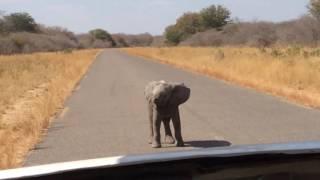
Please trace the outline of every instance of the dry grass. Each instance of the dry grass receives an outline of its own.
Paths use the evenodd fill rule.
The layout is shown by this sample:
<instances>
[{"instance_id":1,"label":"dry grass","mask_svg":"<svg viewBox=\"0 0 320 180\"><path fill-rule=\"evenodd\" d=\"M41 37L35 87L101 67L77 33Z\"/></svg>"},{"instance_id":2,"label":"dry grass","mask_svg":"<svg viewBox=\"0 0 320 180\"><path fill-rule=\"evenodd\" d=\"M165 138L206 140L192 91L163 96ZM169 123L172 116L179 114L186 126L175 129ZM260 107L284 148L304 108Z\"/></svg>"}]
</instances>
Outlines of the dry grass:
<instances>
[{"instance_id":1,"label":"dry grass","mask_svg":"<svg viewBox=\"0 0 320 180\"><path fill-rule=\"evenodd\" d=\"M44 128L48 127L51 117L61 108L66 97L67 97L93 61L99 50L84 50L70 53L39 53L28 55L0 56L0 169L10 168L19 166L30 149L38 142Z\"/></svg>"},{"instance_id":2,"label":"dry grass","mask_svg":"<svg viewBox=\"0 0 320 180\"><path fill-rule=\"evenodd\" d=\"M274 49L240 48L231 47L217 48L203 48L181 47L173 48L129 48L124 50L131 54L155 59L161 62L173 65L196 72L239 84L283 97L292 101L316 108L320 108L320 50L295 47L290 48Z\"/></svg>"}]
</instances>

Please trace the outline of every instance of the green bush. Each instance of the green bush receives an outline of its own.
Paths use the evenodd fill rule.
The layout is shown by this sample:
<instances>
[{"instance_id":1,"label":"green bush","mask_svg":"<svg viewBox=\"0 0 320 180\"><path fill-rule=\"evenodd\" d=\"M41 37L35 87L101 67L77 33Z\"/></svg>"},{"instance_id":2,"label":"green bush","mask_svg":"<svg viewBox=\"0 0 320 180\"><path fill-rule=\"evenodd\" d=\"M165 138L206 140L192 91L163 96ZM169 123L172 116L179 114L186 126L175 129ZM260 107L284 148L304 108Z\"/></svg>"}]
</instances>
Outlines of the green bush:
<instances>
[{"instance_id":1,"label":"green bush","mask_svg":"<svg viewBox=\"0 0 320 180\"><path fill-rule=\"evenodd\" d=\"M198 13L191 13L191 12L183 14L182 16L178 18L175 24L167 27L165 31L165 36L168 44L172 45L176 45L190 37L195 34L209 29L215 29L219 30L225 25L229 22L230 16L230 11L224 7L220 5L217 6L213 5L203 9ZM215 44L221 43L219 39Z\"/></svg>"},{"instance_id":2,"label":"green bush","mask_svg":"<svg viewBox=\"0 0 320 180\"><path fill-rule=\"evenodd\" d=\"M202 30L203 28L201 22L201 18L199 14L197 13L186 13L178 19L175 26L182 34L182 35L181 39L184 40L194 34Z\"/></svg>"},{"instance_id":3,"label":"green bush","mask_svg":"<svg viewBox=\"0 0 320 180\"><path fill-rule=\"evenodd\" d=\"M183 32L180 31L176 25L172 25L172 26L167 27L165 31L165 36L168 44L171 45L176 45L180 43L181 40L182 42Z\"/></svg>"},{"instance_id":4,"label":"green bush","mask_svg":"<svg viewBox=\"0 0 320 180\"><path fill-rule=\"evenodd\" d=\"M286 51L287 51L287 55L290 56L299 56L301 54L302 48L298 46L291 46L293 47L289 47Z\"/></svg>"},{"instance_id":5,"label":"green bush","mask_svg":"<svg viewBox=\"0 0 320 180\"><path fill-rule=\"evenodd\" d=\"M102 29L96 29L89 31L89 35L90 33L94 38L98 40L107 41L111 42L112 46L115 46L116 45L113 39L112 40L112 36L106 31Z\"/></svg>"},{"instance_id":6,"label":"green bush","mask_svg":"<svg viewBox=\"0 0 320 180\"><path fill-rule=\"evenodd\" d=\"M32 16L27 13L23 12L24 13L14 13L7 15L3 17L3 27L2 31L11 32L37 32L38 29L37 28L38 26Z\"/></svg>"},{"instance_id":7,"label":"green bush","mask_svg":"<svg viewBox=\"0 0 320 180\"><path fill-rule=\"evenodd\" d=\"M312 15L314 17L318 19L319 21L320 19L320 0L310 0L310 2L308 6L309 11Z\"/></svg>"},{"instance_id":8,"label":"green bush","mask_svg":"<svg viewBox=\"0 0 320 180\"><path fill-rule=\"evenodd\" d=\"M205 29L216 28L220 28L228 23L230 16L230 11L226 8L220 5L216 6L215 5L211 5L210 7L202 9L200 13L202 24L205 28Z\"/></svg>"}]
</instances>

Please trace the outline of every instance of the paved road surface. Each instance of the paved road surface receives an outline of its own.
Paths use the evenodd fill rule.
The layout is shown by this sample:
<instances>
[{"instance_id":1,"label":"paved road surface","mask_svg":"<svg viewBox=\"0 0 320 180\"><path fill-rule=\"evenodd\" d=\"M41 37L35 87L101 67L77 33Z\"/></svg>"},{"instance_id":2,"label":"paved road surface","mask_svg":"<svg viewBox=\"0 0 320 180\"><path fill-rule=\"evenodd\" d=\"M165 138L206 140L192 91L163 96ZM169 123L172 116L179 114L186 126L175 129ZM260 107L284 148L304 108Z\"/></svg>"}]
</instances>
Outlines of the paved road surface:
<instances>
[{"instance_id":1,"label":"paved road surface","mask_svg":"<svg viewBox=\"0 0 320 180\"><path fill-rule=\"evenodd\" d=\"M26 162L25 166L57 162L95 158L118 155L135 154L165 151L171 151L188 149L220 146L232 144L249 144L312 140L320 140L320 111L308 109L288 103L280 99L203 76L176 69L167 65L160 64L127 55L117 50L106 50L97 59L90 69L87 75L81 82L79 87L66 103L66 112L55 120L44 139L30 155ZM146 106L143 94L144 87L150 80L163 80L184 82L193 89L191 99L181 107L181 111L183 134L187 147L179 148L168 146L161 149L152 149L148 143L148 126Z\"/></svg>"}]
</instances>

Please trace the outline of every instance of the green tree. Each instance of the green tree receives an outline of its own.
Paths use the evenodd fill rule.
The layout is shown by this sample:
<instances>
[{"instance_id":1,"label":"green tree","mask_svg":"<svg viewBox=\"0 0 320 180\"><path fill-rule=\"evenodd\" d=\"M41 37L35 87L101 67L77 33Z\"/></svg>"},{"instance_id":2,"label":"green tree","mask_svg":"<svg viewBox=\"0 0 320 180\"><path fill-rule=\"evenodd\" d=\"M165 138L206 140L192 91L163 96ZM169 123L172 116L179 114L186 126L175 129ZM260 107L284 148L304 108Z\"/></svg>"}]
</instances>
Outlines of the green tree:
<instances>
[{"instance_id":1,"label":"green tree","mask_svg":"<svg viewBox=\"0 0 320 180\"><path fill-rule=\"evenodd\" d=\"M211 5L210 7L202 9L200 12L201 19L202 21L202 25L203 25L205 29L215 28L219 28L227 24L230 19L230 15L231 15L230 11L226 8L220 5L216 6L217 5Z\"/></svg>"},{"instance_id":2,"label":"green tree","mask_svg":"<svg viewBox=\"0 0 320 180\"><path fill-rule=\"evenodd\" d=\"M176 28L182 33L182 37L181 37L183 40L196 33L200 31L201 31L202 27L201 23L201 19L198 13L186 13L178 19L176 23Z\"/></svg>"},{"instance_id":3,"label":"green tree","mask_svg":"<svg viewBox=\"0 0 320 180\"><path fill-rule=\"evenodd\" d=\"M310 0L310 2L308 6L309 11L313 17L318 18L316 19L320 20L320 0Z\"/></svg>"},{"instance_id":4,"label":"green tree","mask_svg":"<svg viewBox=\"0 0 320 180\"><path fill-rule=\"evenodd\" d=\"M165 35L166 39L169 44L178 45L181 41L185 40L194 34L205 30L213 28L217 28L217 29L225 25L229 22L230 18L230 11L222 6L220 5L217 6L213 5L211 7L205 8L200 11L200 13L192 13L190 12L185 14L178 18L176 24L167 27L165 31Z\"/></svg>"},{"instance_id":5,"label":"green tree","mask_svg":"<svg viewBox=\"0 0 320 180\"><path fill-rule=\"evenodd\" d=\"M95 29L90 31L89 30L89 34L90 34L96 39L98 39L104 41L110 41L112 44L112 46L115 46L116 44L112 37L106 30L100 29Z\"/></svg>"},{"instance_id":6,"label":"green tree","mask_svg":"<svg viewBox=\"0 0 320 180\"><path fill-rule=\"evenodd\" d=\"M182 39L183 35L183 33L178 29L176 25L170 25L172 26L168 26L165 31L165 36L168 44L172 45L176 45L179 44Z\"/></svg>"},{"instance_id":7,"label":"green tree","mask_svg":"<svg viewBox=\"0 0 320 180\"><path fill-rule=\"evenodd\" d=\"M34 19L33 20L32 16L27 13L23 13L25 12L21 13L14 13L7 15L3 17L4 25L6 31L11 32L37 32L37 28L38 26Z\"/></svg>"}]
</instances>

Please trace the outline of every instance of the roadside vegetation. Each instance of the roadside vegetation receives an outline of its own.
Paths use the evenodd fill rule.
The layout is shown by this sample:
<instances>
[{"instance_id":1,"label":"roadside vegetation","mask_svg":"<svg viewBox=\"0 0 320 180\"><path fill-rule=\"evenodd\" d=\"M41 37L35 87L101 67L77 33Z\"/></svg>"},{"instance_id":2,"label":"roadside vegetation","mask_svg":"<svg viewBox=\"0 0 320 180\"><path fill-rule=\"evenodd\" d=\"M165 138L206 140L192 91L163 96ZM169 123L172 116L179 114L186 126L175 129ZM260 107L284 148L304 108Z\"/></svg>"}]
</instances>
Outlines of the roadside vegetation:
<instances>
[{"instance_id":1,"label":"roadside vegetation","mask_svg":"<svg viewBox=\"0 0 320 180\"><path fill-rule=\"evenodd\" d=\"M90 30L86 33L76 34L62 27L50 27L37 23L35 19L29 14L25 12L19 12L7 14L0 11L0 54L9 54L59 51L67 49L108 48L137 47L144 47L151 46L155 47L178 46L200 46L209 47L235 46L256 47L291 46L295 45L311 47L319 46L320 36L320 0L310 0L308 7L309 13L288 21L280 22L254 21L243 21L232 16L232 12L226 7L219 5L212 5L203 9L198 12L186 12L177 19L175 23L167 26L163 34L155 36L148 33L137 34L111 33L104 29L98 28Z\"/></svg>"},{"instance_id":2,"label":"roadside vegetation","mask_svg":"<svg viewBox=\"0 0 320 180\"><path fill-rule=\"evenodd\" d=\"M50 53L38 53L27 55L14 55L8 56L4 55L0 56L0 135L0 169L17 167L23 163L24 158L30 149L34 148L35 144L39 141L44 129L48 127L50 120L63 106L63 102L86 71L100 50L80 50L82 51Z\"/></svg>"},{"instance_id":3,"label":"roadside vegetation","mask_svg":"<svg viewBox=\"0 0 320 180\"><path fill-rule=\"evenodd\" d=\"M213 5L198 12L187 12L177 19L175 24L168 26L165 31L161 41L154 42L153 45L158 46L212 46L216 47L227 46L263 47L284 46L291 46L295 45L313 47L319 46L320 38L320 0L311 0L308 7L309 13L295 19L282 22L250 21L252 22L242 21L236 18L231 18L231 11L220 5Z\"/></svg>"},{"instance_id":4,"label":"roadside vegetation","mask_svg":"<svg viewBox=\"0 0 320 180\"><path fill-rule=\"evenodd\" d=\"M34 53L35 52L45 52L62 51L68 49L81 49L104 48L126 47L135 46L149 46L153 40L153 36L147 33L134 35L122 34L111 34L105 30L99 28L91 30L87 33L80 34L76 34L62 27L49 27L37 23L29 13L21 12L6 14L0 12L0 54Z\"/></svg>"},{"instance_id":5,"label":"roadside vegetation","mask_svg":"<svg viewBox=\"0 0 320 180\"><path fill-rule=\"evenodd\" d=\"M130 54L150 58L182 68L235 83L270 93L274 95L281 96L293 101L316 108L320 108L320 49L292 47L284 48L266 48L262 49L256 48L237 48L233 47L215 48L170 47L172 48L129 48L124 50Z\"/></svg>"}]
</instances>

